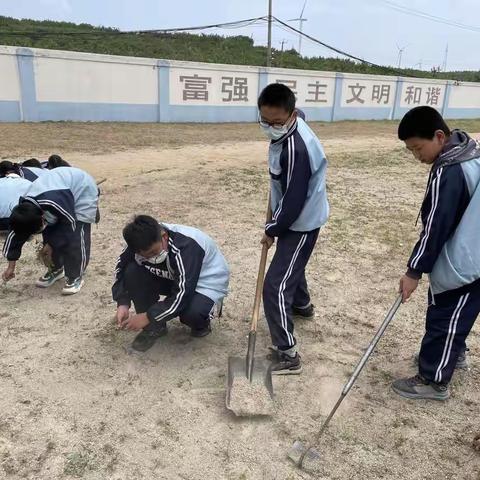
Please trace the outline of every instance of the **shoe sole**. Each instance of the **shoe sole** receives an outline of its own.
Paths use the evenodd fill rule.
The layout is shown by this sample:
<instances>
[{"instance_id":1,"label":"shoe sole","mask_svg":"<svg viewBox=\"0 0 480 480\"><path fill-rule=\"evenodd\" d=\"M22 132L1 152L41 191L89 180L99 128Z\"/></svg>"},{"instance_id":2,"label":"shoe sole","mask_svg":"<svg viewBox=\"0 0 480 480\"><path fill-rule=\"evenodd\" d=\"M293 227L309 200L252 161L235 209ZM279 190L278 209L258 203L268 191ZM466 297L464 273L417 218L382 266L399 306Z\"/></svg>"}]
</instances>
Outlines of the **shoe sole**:
<instances>
[{"instance_id":1,"label":"shoe sole","mask_svg":"<svg viewBox=\"0 0 480 480\"><path fill-rule=\"evenodd\" d=\"M63 279L66 276L64 275L60 276L62 277L57 277L55 280L48 284L43 284L37 281L35 284L36 287L41 288L48 288L53 285L59 280Z\"/></svg>"},{"instance_id":2,"label":"shoe sole","mask_svg":"<svg viewBox=\"0 0 480 480\"><path fill-rule=\"evenodd\" d=\"M302 367L301 367L294 369L283 370L275 371L271 371L272 375L297 375L301 373L302 371Z\"/></svg>"},{"instance_id":3,"label":"shoe sole","mask_svg":"<svg viewBox=\"0 0 480 480\"><path fill-rule=\"evenodd\" d=\"M297 314L293 314L293 318L297 320L305 320L310 321L314 319L315 317L315 315L309 316L305 316Z\"/></svg>"},{"instance_id":4,"label":"shoe sole","mask_svg":"<svg viewBox=\"0 0 480 480\"><path fill-rule=\"evenodd\" d=\"M66 296L70 296L79 293L82 288L84 284L84 283L83 279L79 287L74 291L68 291L62 290L62 295Z\"/></svg>"},{"instance_id":5,"label":"shoe sole","mask_svg":"<svg viewBox=\"0 0 480 480\"><path fill-rule=\"evenodd\" d=\"M392 389L395 393L404 398L415 400L425 400L444 401L448 400L450 396L450 394L448 394L444 397L440 397L432 395L433 396L425 396L418 394L413 394L406 392L400 390L392 386Z\"/></svg>"},{"instance_id":6,"label":"shoe sole","mask_svg":"<svg viewBox=\"0 0 480 480\"><path fill-rule=\"evenodd\" d=\"M200 334L196 333L190 333L191 337L196 338L203 338L211 334L212 333L211 330L210 331L203 333Z\"/></svg>"}]
</instances>

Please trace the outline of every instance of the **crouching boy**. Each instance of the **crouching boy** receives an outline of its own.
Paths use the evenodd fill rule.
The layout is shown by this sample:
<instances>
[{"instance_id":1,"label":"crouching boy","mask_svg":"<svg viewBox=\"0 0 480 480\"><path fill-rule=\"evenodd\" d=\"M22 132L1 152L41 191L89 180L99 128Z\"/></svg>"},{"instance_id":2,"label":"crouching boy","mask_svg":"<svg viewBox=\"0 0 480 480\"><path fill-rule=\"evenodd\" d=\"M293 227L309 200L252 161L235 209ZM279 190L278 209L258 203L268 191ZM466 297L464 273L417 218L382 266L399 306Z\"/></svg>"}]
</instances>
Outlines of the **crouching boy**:
<instances>
[{"instance_id":1,"label":"crouching boy","mask_svg":"<svg viewBox=\"0 0 480 480\"><path fill-rule=\"evenodd\" d=\"M167 321L179 317L180 321L190 327L192 337L202 337L208 335L211 330L210 324L216 303L219 307L228 290L229 278L229 268L219 248L209 236L196 228L180 225L161 223L148 215L140 215L124 227L123 234L127 246L118 259L115 274L115 280L112 290L113 298L117 303L117 312L116 317L119 327L131 330L142 330L132 342L132 350L143 352L151 348L157 339L167 333ZM137 314L131 316L129 309L132 301Z\"/></svg>"}]
</instances>

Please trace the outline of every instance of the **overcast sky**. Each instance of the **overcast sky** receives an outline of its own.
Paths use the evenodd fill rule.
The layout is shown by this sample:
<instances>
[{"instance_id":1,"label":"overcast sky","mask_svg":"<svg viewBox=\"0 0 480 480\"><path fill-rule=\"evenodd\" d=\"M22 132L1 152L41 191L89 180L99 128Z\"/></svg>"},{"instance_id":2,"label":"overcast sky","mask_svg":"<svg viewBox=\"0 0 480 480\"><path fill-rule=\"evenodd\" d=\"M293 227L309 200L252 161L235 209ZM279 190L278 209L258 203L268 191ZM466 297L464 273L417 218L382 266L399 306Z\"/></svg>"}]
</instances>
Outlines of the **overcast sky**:
<instances>
[{"instance_id":1,"label":"overcast sky","mask_svg":"<svg viewBox=\"0 0 480 480\"><path fill-rule=\"evenodd\" d=\"M446 46L448 42L448 70L470 69L480 70L480 31L479 0L307 0L304 17L308 19L304 24L305 32L329 44L358 56L380 64L396 65L398 60L398 47L403 48L402 66L430 69L434 65L443 65ZM225 22L266 15L268 0L29 0L0 0L0 15L22 18L61 20L79 23L117 27L123 30L182 27ZM299 16L304 0L273 0L274 9L273 14L283 20L288 20ZM392 4L414 9L471 27L475 27L477 31L451 26L399 12ZM225 35L244 34L252 36L257 44L266 44L267 34L266 26L256 25L236 30L216 30L211 33L220 33ZM280 49L281 41L285 39L285 48L298 48L298 37L275 26L273 33L273 46ZM301 53L311 56L319 55L330 56L335 55L324 48L304 39ZM298 22L290 22L293 26L298 27Z\"/></svg>"}]
</instances>

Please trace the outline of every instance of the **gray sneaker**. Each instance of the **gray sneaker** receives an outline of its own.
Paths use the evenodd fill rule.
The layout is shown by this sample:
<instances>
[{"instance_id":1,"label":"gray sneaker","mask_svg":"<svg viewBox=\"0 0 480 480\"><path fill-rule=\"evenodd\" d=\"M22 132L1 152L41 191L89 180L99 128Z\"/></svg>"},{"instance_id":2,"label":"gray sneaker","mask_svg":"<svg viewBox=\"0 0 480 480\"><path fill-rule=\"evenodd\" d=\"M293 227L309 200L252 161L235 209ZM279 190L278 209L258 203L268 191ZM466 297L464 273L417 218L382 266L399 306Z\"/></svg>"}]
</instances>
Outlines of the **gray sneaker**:
<instances>
[{"instance_id":1,"label":"gray sneaker","mask_svg":"<svg viewBox=\"0 0 480 480\"><path fill-rule=\"evenodd\" d=\"M467 350L465 350L459 354L455 368L456 369L464 370L468 370L469 369L469 365L467 355L468 348ZM416 353L414 357L414 365L418 367L419 359L419 353Z\"/></svg>"},{"instance_id":2,"label":"gray sneaker","mask_svg":"<svg viewBox=\"0 0 480 480\"><path fill-rule=\"evenodd\" d=\"M283 375L300 374L302 370L301 361L301 356L297 353L292 357L281 351L270 347L271 354L267 355L267 359L271 361L271 367L272 375Z\"/></svg>"},{"instance_id":3,"label":"gray sneaker","mask_svg":"<svg viewBox=\"0 0 480 480\"><path fill-rule=\"evenodd\" d=\"M406 378L397 380L392 383L392 388L394 392L403 397L411 399L427 399L441 401L447 400L450 396L450 392L447 385L438 384L430 382L419 375L415 375L414 377Z\"/></svg>"}]
</instances>

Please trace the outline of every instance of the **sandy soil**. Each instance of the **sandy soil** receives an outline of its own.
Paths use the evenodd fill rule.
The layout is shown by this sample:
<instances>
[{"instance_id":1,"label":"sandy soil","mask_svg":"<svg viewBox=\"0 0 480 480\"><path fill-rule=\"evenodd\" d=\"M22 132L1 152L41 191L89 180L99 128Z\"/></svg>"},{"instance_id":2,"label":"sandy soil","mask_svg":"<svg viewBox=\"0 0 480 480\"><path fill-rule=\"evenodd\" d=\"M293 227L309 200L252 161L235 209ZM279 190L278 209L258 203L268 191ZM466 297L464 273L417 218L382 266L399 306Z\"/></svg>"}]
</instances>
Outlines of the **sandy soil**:
<instances>
[{"instance_id":1,"label":"sandy soil","mask_svg":"<svg viewBox=\"0 0 480 480\"><path fill-rule=\"evenodd\" d=\"M426 289L425 281L411 302L403 306L317 449L323 454L319 472L313 475L295 468L285 456L294 439L310 440L329 411L363 351L396 296L397 282L418 232L414 225L426 178L426 169L414 162L395 139L393 123L349 123L335 127L316 124L329 158L328 187L332 210L331 220L321 234L307 272L317 315L314 321L297 323L297 334L304 363L303 375L275 378L276 412L272 418L238 418L225 409L225 380L228 355L244 355L260 249L259 243L267 200L266 142L260 140L253 126L185 126L186 140L182 142L182 127L147 127L147 133L138 126L12 125L0 126L2 157L42 156L54 151L98 178L107 177L102 196L102 222L93 231L93 254L84 290L73 298L61 298L59 285L45 291L34 288L33 282L42 272L32 245L27 246L16 277L0 294L0 478L37 480L44 479L287 480L310 479L447 479L480 480L480 453L472 444L480 429L480 339L477 327L470 337L471 371L456 374L448 403L412 402L397 397L389 387L395 377L414 373L413 359L423 332ZM212 335L196 340L174 319L168 334L143 356L128 356L125 351L134 334L117 331L112 321L114 309L110 294L115 260L122 248L121 227L135 213L149 213L165 221L197 226L214 236L232 267L231 293L225 303L224 317L215 322ZM268 332L263 318L259 327L257 353L269 347ZM63 131L60 147L55 145L55 132Z\"/></svg>"}]
</instances>

